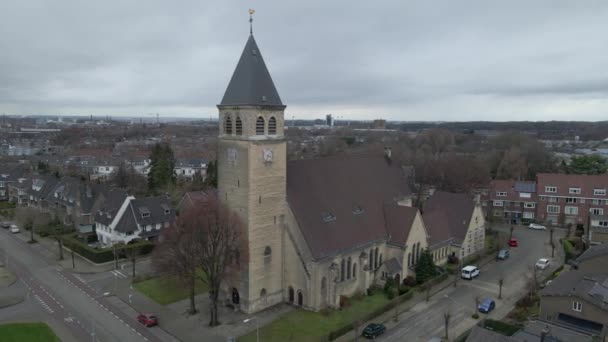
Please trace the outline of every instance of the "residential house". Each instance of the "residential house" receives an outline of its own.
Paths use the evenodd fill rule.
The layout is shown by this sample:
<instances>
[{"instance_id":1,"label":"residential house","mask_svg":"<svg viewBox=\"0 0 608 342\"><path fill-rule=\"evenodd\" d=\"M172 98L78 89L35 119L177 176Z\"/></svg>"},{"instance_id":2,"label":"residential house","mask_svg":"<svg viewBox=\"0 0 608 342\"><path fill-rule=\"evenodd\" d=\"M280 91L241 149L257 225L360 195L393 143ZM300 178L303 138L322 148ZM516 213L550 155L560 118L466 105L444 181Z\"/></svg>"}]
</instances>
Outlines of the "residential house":
<instances>
[{"instance_id":1,"label":"residential house","mask_svg":"<svg viewBox=\"0 0 608 342\"><path fill-rule=\"evenodd\" d=\"M93 216L91 211L95 202L96 189L88 182L72 177L62 177L57 183L52 191L43 200L42 206L54 211L62 216L64 221L69 224L73 224L76 229L81 232L91 232L93 228Z\"/></svg>"},{"instance_id":2,"label":"residential house","mask_svg":"<svg viewBox=\"0 0 608 342\"><path fill-rule=\"evenodd\" d=\"M32 178L21 176L12 176L13 181L9 183L8 188L9 201L13 202L19 205L27 205L28 199L28 190L31 186L32 182Z\"/></svg>"},{"instance_id":3,"label":"residential house","mask_svg":"<svg viewBox=\"0 0 608 342\"><path fill-rule=\"evenodd\" d=\"M540 311L539 315L541 319L565 326L573 330L597 336L602 340L607 337L608 329L608 270L606 266L608 262L608 246L604 244L591 247L577 259L577 267L569 271L563 272L541 291Z\"/></svg>"},{"instance_id":4,"label":"residential house","mask_svg":"<svg viewBox=\"0 0 608 342\"><path fill-rule=\"evenodd\" d=\"M426 201L423 208L423 220L429 235L429 248L436 264L445 263L450 255L464 259L483 252L485 248L485 220L480 200L478 195L473 196L468 194L439 191L435 191Z\"/></svg>"},{"instance_id":5,"label":"residential house","mask_svg":"<svg viewBox=\"0 0 608 342\"><path fill-rule=\"evenodd\" d=\"M505 223L514 224L520 224L524 222L532 222L535 218L537 201L536 194L536 183L511 180L495 180L491 182L490 189L488 196L489 200L489 213L492 217L502 219Z\"/></svg>"},{"instance_id":6,"label":"residential house","mask_svg":"<svg viewBox=\"0 0 608 342\"><path fill-rule=\"evenodd\" d=\"M594 217L596 222L605 221L608 213L608 175L583 175L561 174L537 174L537 181L538 206L537 215L537 219L548 223L564 225L571 224L581 227L586 226L590 217Z\"/></svg>"},{"instance_id":7,"label":"residential house","mask_svg":"<svg viewBox=\"0 0 608 342\"><path fill-rule=\"evenodd\" d=\"M540 320L536 320L529 322L521 329L510 336L503 335L499 332L483 328L481 323L473 327L467 337L466 342L595 342L591 335L568 329L568 328L554 323Z\"/></svg>"},{"instance_id":8,"label":"residential house","mask_svg":"<svg viewBox=\"0 0 608 342\"><path fill-rule=\"evenodd\" d=\"M215 198L217 195L216 191L212 190L202 190L198 191L194 191L188 192L182 197L176 208L176 212L179 213L192 207L196 207L201 205L212 198Z\"/></svg>"},{"instance_id":9,"label":"residential house","mask_svg":"<svg viewBox=\"0 0 608 342\"><path fill-rule=\"evenodd\" d=\"M106 201L106 205L98 211L95 217L95 221L96 233L100 242L106 246L110 246L116 243L129 243L136 240L147 240L154 241L159 237L163 229L168 228L173 222L175 218L175 211L170 205L170 200L165 196L151 197L138 199L117 191L111 195L113 199L112 201Z\"/></svg>"},{"instance_id":10,"label":"residential house","mask_svg":"<svg viewBox=\"0 0 608 342\"><path fill-rule=\"evenodd\" d=\"M31 188L28 189L28 198L27 205L31 207L35 207L45 211L49 209L45 205L49 203L45 200L52 192L59 181L54 175L39 175L32 177Z\"/></svg>"},{"instance_id":11,"label":"residential house","mask_svg":"<svg viewBox=\"0 0 608 342\"><path fill-rule=\"evenodd\" d=\"M204 179L206 175L207 161L200 159L178 159L175 164L174 171L177 177L191 179L198 174Z\"/></svg>"}]
</instances>

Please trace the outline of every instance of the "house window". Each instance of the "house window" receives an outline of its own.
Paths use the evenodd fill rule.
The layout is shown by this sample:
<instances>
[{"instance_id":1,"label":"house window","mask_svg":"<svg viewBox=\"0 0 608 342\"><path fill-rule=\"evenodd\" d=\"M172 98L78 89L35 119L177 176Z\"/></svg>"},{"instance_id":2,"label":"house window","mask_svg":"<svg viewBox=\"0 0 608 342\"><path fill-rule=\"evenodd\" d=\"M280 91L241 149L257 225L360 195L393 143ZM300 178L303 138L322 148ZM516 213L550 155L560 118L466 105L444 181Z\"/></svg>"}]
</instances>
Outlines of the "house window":
<instances>
[{"instance_id":1,"label":"house window","mask_svg":"<svg viewBox=\"0 0 608 342\"><path fill-rule=\"evenodd\" d=\"M519 196L521 198L531 198L531 193L520 193Z\"/></svg>"},{"instance_id":2,"label":"house window","mask_svg":"<svg viewBox=\"0 0 608 342\"><path fill-rule=\"evenodd\" d=\"M240 118L240 117L237 116L236 121L236 125L235 123L236 129L236 135L242 135L243 131L242 122Z\"/></svg>"},{"instance_id":3,"label":"house window","mask_svg":"<svg viewBox=\"0 0 608 342\"><path fill-rule=\"evenodd\" d=\"M577 203L577 198L573 198L570 197L566 198L566 203Z\"/></svg>"},{"instance_id":4,"label":"house window","mask_svg":"<svg viewBox=\"0 0 608 342\"><path fill-rule=\"evenodd\" d=\"M494 201L493 205L496 207L502 207L504 205L503 201Z\"/></svg>"},{"instance_id":5,"label":"house window","mask_svg":"<svg viewBox=\"0 0 608 342\"><path fill-rule=\"evenodd\" d=\"M256 135L264 135L265 127L265 122L264 118L260 116L260 117L257 118L256 123Z\"/></svg>"},{"instance_id":6,"label":"house window","mask_svg":"<svg viewBox=\"0 0 608 342\"><path fill-rule=\"evenodd\" d=\"M556 203L558 202L558 198L556 197L549 197L549 202Z\"/></svg>"},{"instance_id":7,"label":"house window","mask_svg":"<svg viewBox=\"0 0 608 342\"><path fill-rule=\"evenodd\" d=\"M581 193L581 189L579 188L569 188L569 194L579 194Z\"/></svg>"},{"instance_id":8,"label":"house window","mask_svg":"<svg viewBox=\"0 0 608 342\"><path fill-rule=\"evenodd\" d=\"M603 208L591 208L590 211L591 214L594 215L603 215Z\"/></svg>"},{"instance_id":9,"label":"house window","mask_svg":"<svg viewBox=\"0 0 608 342\"><path fill-rule=\"evenodd\" d=\"M539 199L541 201L546 201L546 196L540 196Z\"/></svg>"},{"instance_id":10,"label":"house window","mask_svg":"<svg viewBox=\"0 0 608 342\"><path fill-rule=\"evenodd\" d=\"M572 309L575 311L580 312L582 311L582 303L575 301L573 301Z\"/></svg>"},{"instance_id":11,"label":"house window","mask_svg":"<svg viewBox=\"0 0 608 342\"><path fill-rule=\"evenodd\" d=\"M226 116L224 126L225 134L232 134L232 121L230 117L228 116Z\"/></svg>"},{"instance_id":12,"label":"house window","mask_svg":"<svg viewBox=\"0 0 608 342\"><path fill-rule=\"evenodd\" d=\"M143 213L142 214L142 218L145 218L150 217L150 213L149 212L145 212Z\"/></svg>"},{"instance_id":13,"label":"house window","mask_svg":"<svg viewBox=\"0 0 608 342\"><path fill-rule=\"evenodd\" d=\"M525 202L524 205L525 208L535 208L535 203L531 202Z\"/></svg>"},{"instance_id":14,"label":"house window","mask_svg":"<svg viewBox=\"0 0 608 342\"><path fill-rule=\"evenodd\" d=\"M165 209L165 215L168 215L170 213L170 209Z\"/></svg>"},{"instance_id":15,"label":"house window","mask_svg":"<svg viewBox=\"0 0 608 342\"><path fill-rule=\"evenodd\" d=\"M556 205L548 205L547 208L547 213L554 214L559 214L560 212L560 206Z\"/></svg>"},{"instance_id":16,"label":"house window","mask_svg":"<svg viewBox=\"0 0 608 342\"><path fill-rule=\"evenodd\" d=\"M556 193L557 191L557 187L553 186L546 186L545 188L545 192L550 193Z\"/></svg>"},{"instance_id":17,"label":"house window","mask_svg":"<svg viewBox=\"0 0 608 342\"><path fill-rule=\"evenodd\" d=\"M592 202L593 205L600 205L600 200L596 199L593 199Z\"/></svg>"},{"instance_id":18,"label":"house window","mask_svg":"<svg viewBox=\"0 0 608 342\"><path fill-rule=\"evenodd\" d=\"M593 192L594 195L597 196L605 196L606 194L606 189L594 189Z\"/></svg>"},{"instance_id":19,"label":"house window","mask_svg":"<svg viewBox=\"0 0 608 342\"><path fill-rule=\"evenodd\" d=\"M608 221L598 221L598 226L607 227L608 227Z\"/></svg>"},{"instance_id":20,"label":"house window","mask_svg":"<svg viewBox=\"0 0 608 342\"><path fill-rule=\"evenodd\" d=\"M276 135L276 119L273 115L272 117L270 117L268 124L268 134L271 135Z\"/></svg>"},{"instance_id":21,"label":"house window","mask_svg":"<svg viewBox=\"0 0 608 342\"><path fill-rule=\"evenodd\" d=\"M502 216L502 212L498 211L495 211L494 214L494 216L498 217Z\"/></svg>"},{"instance_id":22,"label":"house window","mask_svg":"<svg viewBox=\"0 0 608 342\"><path fill-rule=\"evenodd\" d=\"M534 212L524 212L523 214L523 218L528 219L533 219L534 217Z\"/></svg>"},{"instance_id":23,"label":"house window","mask_svg":"<svg viewBox=\"0 0 608 342\"><path fill-rule=\"evenodd\" d=\"M507 194L506 192L496 192L496 196L500 197L504 197L508 195Z\"/></svg>"},{"instance_id":24,"label":"house window","mask_svg":"<svg viewBox=\"0 0 608 342\"><path fill-rule=\"evenodd\" d=\"M565 207L565 214L570 215L577 215L578 213L578 207L566 206Z\"/></svg>"}]
</instances>

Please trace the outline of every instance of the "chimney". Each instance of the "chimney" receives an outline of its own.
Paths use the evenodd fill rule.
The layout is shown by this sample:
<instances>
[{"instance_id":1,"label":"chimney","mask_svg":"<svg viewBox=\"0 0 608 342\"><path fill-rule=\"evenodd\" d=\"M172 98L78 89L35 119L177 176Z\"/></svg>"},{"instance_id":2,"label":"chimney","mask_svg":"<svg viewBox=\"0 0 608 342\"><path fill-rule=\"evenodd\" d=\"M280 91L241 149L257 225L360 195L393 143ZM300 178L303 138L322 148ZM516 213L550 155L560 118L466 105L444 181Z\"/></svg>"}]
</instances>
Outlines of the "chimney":
<instances>
[{"instance_id":1,"label":"chimney","mask_svg":"<svg viewBox=\"0 0 608 342\"><path fill-rule=\"evenodd\" d=\"M391 147L386 146L385 148L384 146L384 154L385 158L386 158L390 160L392 157L392 151Z\"/></svg>"}]
</instances>

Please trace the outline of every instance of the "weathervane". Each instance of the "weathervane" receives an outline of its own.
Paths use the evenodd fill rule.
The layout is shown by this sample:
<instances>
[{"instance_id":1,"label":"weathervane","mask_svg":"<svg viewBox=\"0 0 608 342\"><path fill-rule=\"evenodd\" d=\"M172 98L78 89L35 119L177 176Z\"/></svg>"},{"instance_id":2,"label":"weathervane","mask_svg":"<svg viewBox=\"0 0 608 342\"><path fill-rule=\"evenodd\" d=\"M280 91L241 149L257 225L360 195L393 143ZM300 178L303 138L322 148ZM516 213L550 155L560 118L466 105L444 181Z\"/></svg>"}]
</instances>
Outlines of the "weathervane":
<instances>
[{"instance_id":1,"label":"weathervane","mask_svg":"<svg viewBox=\"0 0 608 342\"><path fill-rule=\"evenodd\" d=\"M252 34L252 24L253 20L252 16L255 12L255 10L253 9L249 9L248 12L250 16L249 23L250 21L250 34Z\"/></svg>"}]
</instances>

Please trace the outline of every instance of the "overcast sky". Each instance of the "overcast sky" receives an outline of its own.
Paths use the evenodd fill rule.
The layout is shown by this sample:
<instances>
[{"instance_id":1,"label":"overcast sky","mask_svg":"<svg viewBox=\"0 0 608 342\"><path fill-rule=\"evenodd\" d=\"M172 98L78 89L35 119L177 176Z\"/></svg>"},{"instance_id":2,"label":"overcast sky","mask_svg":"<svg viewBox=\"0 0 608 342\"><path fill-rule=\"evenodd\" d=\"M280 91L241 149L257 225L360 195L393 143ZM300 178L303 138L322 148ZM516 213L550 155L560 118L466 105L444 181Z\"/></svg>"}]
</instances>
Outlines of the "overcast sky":
<instances>
[{"instance_id":1,"label":"overcast sky","mask_svg":"<svg viewBox=\"0 0 608 342\"><path fill-rule=\"evenodd\" d=\"M217 116L216 105L221 99L249 34L248 8L255 8L254 35L287 110L287 118L316 118L330 112L351 119L428 120L464 121L476 120L608 120L608 1L387 1L267 0L261 1L191 0L187 1L127 0L86 1L78 0L0 1L0 113L25 114L144 115L157 112L162 116Z\"/></svg>"}]
</instances>

